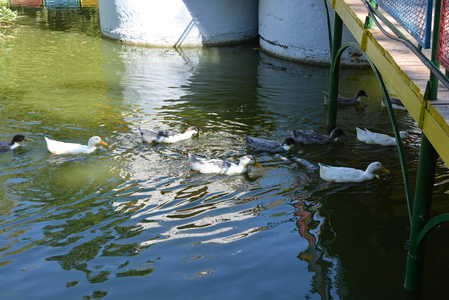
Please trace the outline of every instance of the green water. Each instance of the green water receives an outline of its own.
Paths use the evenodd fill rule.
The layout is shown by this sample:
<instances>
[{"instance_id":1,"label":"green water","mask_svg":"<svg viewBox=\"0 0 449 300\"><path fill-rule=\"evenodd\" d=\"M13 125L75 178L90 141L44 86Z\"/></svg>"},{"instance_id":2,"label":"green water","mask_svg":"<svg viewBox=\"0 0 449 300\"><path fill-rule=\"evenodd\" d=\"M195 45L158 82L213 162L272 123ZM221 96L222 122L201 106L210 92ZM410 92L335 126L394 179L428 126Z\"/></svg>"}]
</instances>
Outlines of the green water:
<instances>
[{"instance_id":1,"label":"green water","mask_svg":"<svg viewBox=\"0 0 449 300\"><path fill-rule=\"evenodd\" d=\"M395 149L363 144L355 139L355 125L386 133L392 132L386 110L380 106L381 94L371 70L357 69L344 70L340 93L349 95L363 87L371 97L359 106L339 110L339 124L348 134L340 141L330 146L297 148L285 155L254 154L263 167L252 167L248 174L236 176L203 175L190 173L187 156L191 150L199 155L236 161L247 152L244 143L246 134L263 138L281 140L295 128L313 129L321 134L326 132L326 111L320 90L328 90L328 69L287 62L263 54L253 45L234 47L180 50L132 47L101 39L98 26L98 12L95 8L54 11L20 8L21 16L16 23L0 29L8 38L0 40L0 139L6 141L19 132L28 137L20 148L0 154L0 299L402 299L406 256L404 246L409 234L408 219L399 161ZM441 299L445 294L449 264L447 257L447 225L434 231L428 242L423 299ZM391 172L378 180L359 184L328 184L320 180L318 173L303 166L297 159L305 159L313 164L322 163L363 168L373 161L381 161ZM199 137L169 145L149 145L141 141L137 127L153 127L181 131L190 126L199 126L202 131ZM93 135L100 135L110 146L101 146L94 154L52 157L47 151L44 136L59 140L84 143ZM414 141L405 145L411 178L415 180L421 132L407 113L397 112L401 130L409 130ZM434 214L449 211L447 170L440 163L437 173L433 210Z\"/></svg>"}]
</instances>

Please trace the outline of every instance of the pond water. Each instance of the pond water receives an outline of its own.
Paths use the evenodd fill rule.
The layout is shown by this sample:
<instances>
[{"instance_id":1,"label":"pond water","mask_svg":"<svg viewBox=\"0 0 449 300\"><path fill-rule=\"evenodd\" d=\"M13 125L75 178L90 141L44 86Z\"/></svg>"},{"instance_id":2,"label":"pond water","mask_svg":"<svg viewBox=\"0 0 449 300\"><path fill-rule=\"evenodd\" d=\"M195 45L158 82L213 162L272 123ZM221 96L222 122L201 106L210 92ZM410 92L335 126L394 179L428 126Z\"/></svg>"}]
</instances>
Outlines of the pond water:
<instances>
[{"instance_id":1,"label":"pond water","mask_svg":"<svg viewBox=\"0 0 449 300\"><path fill-rule=\"evenodd\" d=\"M321 91L329 88L329 69L279 60L261 53L256 45L199 49L157 49L124 45L101 38L96 7L59 10L21 7L18 21L0 28L4 38L0 41L0 139L6 141L19 132L28 138L18 149L0 153L0 299L380 299L402 299L406 257L404 246L409 234L408 216L398 156L395 149L363 144L356 140L355 125L390 134L392 130L386 109L380 106L381 92L370 69L344 69L341 80L340 94L351 95L363 87L370 97L359 106L339 109L338 121L347 134L339 142L323 147L296 147L284 156L253 153L263 167L251 167L248 174L231 176L197 174L189 171L188 154L191 150L199 155L236 161L245 154L245 135L278 140L290 135L292 128L312 129L320 133L326 132L326 112ZM447 227L443 226L434 231L428 241L423 299L442 299L449 269ZM374 161L381 161L390 172L373 181L357 184L328 184L320 179L316 169L305 166L301 161L362 168ZM64 141L85 143L93 135L99 135L109 144L88 155L54 156L47 152L44 136ZM152 145L142 142L138 127L183 131L190 126L201 127L201 134L193 139L167 145ZM407 112L397 112L400 130L408 130L414 140L405 147L411 178L415 181L420 142L420 131ZM438 163L433 213L449 212L447 168Z\"/></svg>"}]
</instances>

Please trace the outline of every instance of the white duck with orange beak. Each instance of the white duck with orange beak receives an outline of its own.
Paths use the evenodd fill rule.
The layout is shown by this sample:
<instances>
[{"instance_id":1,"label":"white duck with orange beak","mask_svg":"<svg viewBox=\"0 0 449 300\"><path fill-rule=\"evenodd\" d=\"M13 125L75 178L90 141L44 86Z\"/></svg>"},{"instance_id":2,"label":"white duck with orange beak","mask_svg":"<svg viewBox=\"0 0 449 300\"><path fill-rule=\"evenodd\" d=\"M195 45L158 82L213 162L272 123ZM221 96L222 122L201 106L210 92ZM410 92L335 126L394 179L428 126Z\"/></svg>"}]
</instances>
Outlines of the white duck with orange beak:
<instances>
[{"instance_id":1,"label":"white duck with orange beak","mask_svg":"<svg viewBox=\"0 0 449 300\"><path fill-rule=\"evenodd\" d=\"M89 140L87 145L77 144L79 143L70 143L53 140L46 137L44 137L46 141L48 151L55 155L70 154L86 154L94 152L97 148L96 145L100 144L105 145L109 145L104 142L101 138L97 136L92 136Z\"/></svg>"}]
</instances>

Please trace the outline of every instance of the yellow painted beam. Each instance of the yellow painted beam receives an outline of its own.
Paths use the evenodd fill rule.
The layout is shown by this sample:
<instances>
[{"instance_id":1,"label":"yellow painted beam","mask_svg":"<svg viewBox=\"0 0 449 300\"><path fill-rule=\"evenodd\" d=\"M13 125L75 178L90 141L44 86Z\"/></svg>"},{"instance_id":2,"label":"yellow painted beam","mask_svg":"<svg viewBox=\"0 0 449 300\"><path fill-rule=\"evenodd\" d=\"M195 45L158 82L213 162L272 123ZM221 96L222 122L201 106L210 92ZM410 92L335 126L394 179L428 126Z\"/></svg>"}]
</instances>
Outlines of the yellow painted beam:
<instances>
[{"instance_id":1,"label":"yellow painted beam","mask_svg":"<svg viewBox=\"0 0 449 300\"><path fill-rule=\"evenodd\" d=\"M364 23L360 20L352 9L346 4L344 0L330 0L335 10L343 21L346 26L359 44L363 44L364 52L379 70L384 80L394 91L400 98L412 117L418 124L443 160L449 167L449 127L446 121L436 109L432 107L431 102L425 101L420 89L397 64L392 56L383 48L372 34L364 28Z\"/></svg>"},{"instance_id":2,"label":"yellow painted beam","mask_svg":"<svg viewBox=\"0 0 449 300\"><path fill-rule=\"evenodd\" d=\"M446 164L448 167L449 165L449 127L447 123L438 111L434 107L430 105L426 111L425 111L422 130L434 147L437 152Z\"/></svg>"}]
</instances>

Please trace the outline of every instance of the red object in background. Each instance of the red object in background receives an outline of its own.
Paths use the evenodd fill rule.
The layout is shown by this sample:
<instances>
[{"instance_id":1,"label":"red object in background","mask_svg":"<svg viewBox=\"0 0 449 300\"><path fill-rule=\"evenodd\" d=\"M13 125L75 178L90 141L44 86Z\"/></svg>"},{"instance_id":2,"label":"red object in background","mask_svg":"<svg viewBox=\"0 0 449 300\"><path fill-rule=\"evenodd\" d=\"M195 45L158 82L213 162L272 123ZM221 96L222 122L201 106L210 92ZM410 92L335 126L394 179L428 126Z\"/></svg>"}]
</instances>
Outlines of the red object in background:
<instances>
[{"instance_id":1,"label":"red object in background","mask_svg":"<svg viewBox=\"0 0 449 300\"><path fill-rule=\"evenodd\" d=\"M438 48L438 56L437 58L439 63L447 70L449 70L449 10L448 12L449 6L449 0L443 0L440 23L440 32Z\"/></svg>"},{"instance_id":2,"label":"red object in background","mask_svg":"<svg viewBox=\"0 0 449 300\"><path fill-rule=\"evenodd\" d=\"M17 6L43 6L43 0L10 0L10 4L12 7Z\"/></svg>"}]
</instances>

